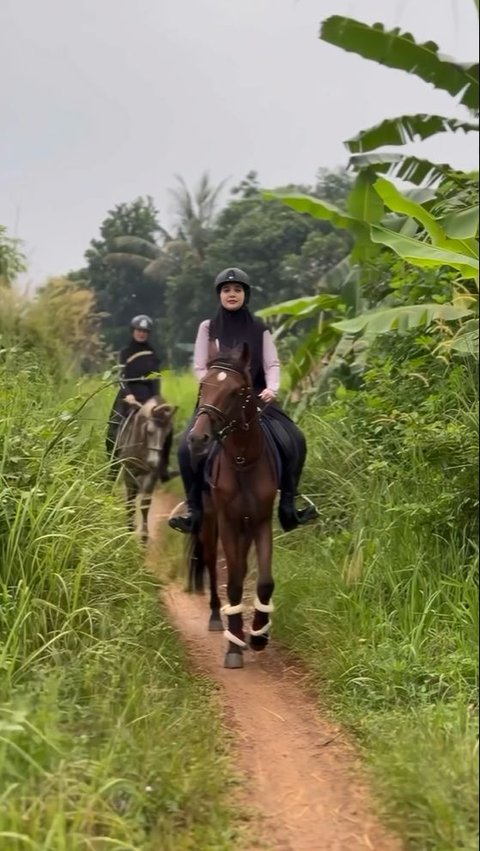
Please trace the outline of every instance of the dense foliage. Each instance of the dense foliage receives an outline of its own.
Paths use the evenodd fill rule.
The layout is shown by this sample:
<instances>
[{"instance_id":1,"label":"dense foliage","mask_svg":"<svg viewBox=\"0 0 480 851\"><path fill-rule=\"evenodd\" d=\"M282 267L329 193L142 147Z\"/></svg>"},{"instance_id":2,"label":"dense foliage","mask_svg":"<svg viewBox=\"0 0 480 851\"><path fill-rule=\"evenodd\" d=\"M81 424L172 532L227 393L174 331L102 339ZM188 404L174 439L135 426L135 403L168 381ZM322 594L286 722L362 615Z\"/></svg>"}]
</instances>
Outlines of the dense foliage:
<instances>
[{"instance_id":1,"label":"dense foliage","mask_svg":"<svg viewBox=\"0 0 480 851\"><path fill-rule=\"evenodd\" d=\"M254 286L254 307L259 308L281 297L291 298L305 291L314 293L321 276L348 254L352 237L327 223L299 217L279 203L273 206L262 198L255 173L251 173L232 192L232 197L219 213L215 213L217 193L205 176L192 197L184 185L176 193L178 223L175 230L168 232L160 226L159 219L150 199L139 199L131 204L123 204L110 212L101 227L101 240L92 240L92 247L86 252L87 268L79 273L96 294L98 309L106 314L101 324L107 341L115 347L121 343L130 317L134 312L147 312L155 317L158 343L163 357L170 365L177 366L187 363L199 322L215 309L215 301L212 282L219 270L229 265L240 265L248 270ZM352 182L345 173L320 170L315 186L305 189L315 194L327 194L333 201L342 202Z\"/></svg>"},{"instance_id":2,"label":"dense foliage","mask_svg":"<svg viewBox=\"0 0 480 851\"><path fill-rule=\"evenodd\" d=\"M160 606L156 584L144 571L142 554L136 541L125 530L124 508L120 496L107 485L101 439L110 397L103 385L61 387L38 348L34 353L3 350L0 355L0 758L0 846L7 851L112 848L173 851L198 848L228 849L241 843L233 831L223 793L228 781L218 723L206 684L188 674L178 641Z\"/></svg>"},{"instance_id":3,"label":"dense foliage","mask_svg":"<svg viewBox=\"0 0 480 851\"><path fill-rule=\"evenodd\" d=\"M321 518L314 528L276 537L276 629L282 641L302 656L319 686L319 694L363 742L387 816L413 851L447 851L478 848L477 788L478 622L478 178L397 150L441 132L477 132L478 64L447 60L432 41L420 44L409 34L335 15L322 24L321 39L390 68L399 68L460 99L468 113L464 120L427 114L390 117L346 141L354 174L320 171L314 186L290 185L262 194L256 173L250 172L221 207L221 191L204 174L193 192L177 177L174 228L165 229L150 197L119 204L109 212L86 252L86 268L47 282L31 302L17 297L11 285L25 266L20 245L0 227L0 434L4 448L0 465L0 558L6 566L0 585L0 670L4 671L0 698L0 773L7 793L0 799L0 839L8 837L12 848L80 849L92 836L113 838L117 847L180 847L226 848L235 846L223 801L224 765L214 748L218 729L206 693L184 673L177 642L152 600L150 584L139 571L138 551L123 530L118 504L105 489L98 452L109 400L83 408L85 394L58 400L59 378L69 370L95 369L123 340L130 315L144 311L155 317L157 342L164 361L176 368L188 363L197 324L215 308L212 279L222 266L243 265L254 280L253 306L274 322L289 381L289 400L308 437L309 454L303 487L319 504ZM168 386L169 399L188 413L195 396L193 381L184 379ZM402 192L384 176L407 178L415 187Z\"/></svg>"}]
</instances>

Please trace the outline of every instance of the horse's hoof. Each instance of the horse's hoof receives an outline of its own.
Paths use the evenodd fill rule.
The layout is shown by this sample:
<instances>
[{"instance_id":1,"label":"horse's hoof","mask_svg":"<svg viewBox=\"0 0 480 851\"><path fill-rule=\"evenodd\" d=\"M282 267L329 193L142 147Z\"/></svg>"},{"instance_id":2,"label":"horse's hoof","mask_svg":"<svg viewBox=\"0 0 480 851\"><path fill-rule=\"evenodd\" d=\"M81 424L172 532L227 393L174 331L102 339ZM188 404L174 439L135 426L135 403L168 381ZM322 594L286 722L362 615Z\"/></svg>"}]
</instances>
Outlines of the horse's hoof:
<instances>
[{"instance_id":1,"label":"horse's hoof","mask_svg":"<svg viewBox=\"0 0 480 851\"><path fill-rule=\"evenodd\" d=\"M215 616L211 615L209 622L208 629L211 632L223 632L224 628L222 621L220 616Z\"/></svg>"},{"instance_id":2,"label":"horse's hoof","mask_svg":"<svg viewBox=\"0 0 480 851\"><path fill-rule=\"evenodd\" d=\"M225 655L224 663L224 667L228 669L239 669L244 667L244 663L243 654L240 652L236 652L228 651Z\"/></svg>"},{"instance_id":3,"label":"horse's hoof","mask_svg":"<svg viewBox=\"0 0 480 851\"><path fill-rule=\"evenodd\" d=\"M267 646L269 642L269 635L257 636L250 635L249 640L249 644L250 648L254 651L263 651Z\"/></svg>"}]
</instances>

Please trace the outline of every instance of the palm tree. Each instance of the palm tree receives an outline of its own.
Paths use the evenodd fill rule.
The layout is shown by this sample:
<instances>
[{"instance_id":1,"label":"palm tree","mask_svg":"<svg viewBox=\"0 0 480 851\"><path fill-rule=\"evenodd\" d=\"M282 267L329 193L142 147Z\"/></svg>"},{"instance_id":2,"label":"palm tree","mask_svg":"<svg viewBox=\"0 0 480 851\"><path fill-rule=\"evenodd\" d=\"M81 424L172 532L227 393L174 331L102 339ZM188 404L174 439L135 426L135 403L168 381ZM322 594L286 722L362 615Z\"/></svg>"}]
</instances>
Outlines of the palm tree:
<instances>
[{"instance_id":1,"label":"palm tree","mask_svg":"<svg viewBox=\"0 0 480 851\"><path fill-rule=\"evenodd\" d=\"M175 203L175 214L178 221L178 236L187 242L192 251L203 261L219 198L226 181L221 181L216 187L211 184L208 172L204 172L194 190L190 191L183 177L176 175L178 186L170 191Z\"/></svg>"},{"instance_id":2,"label":"palm tree","mask_svg":"<svg viewBox=\"0 0 480 851\"><path fill-rule=\"evenodd\" d=\"M132 235L126 235L113 238L111 251L104 258L108 264L117 268L128 268L138 270L152 280L162 277L175 261L179 249L187 245L199 259L203 261L208 243L220 194L225 184L224 180L216 186L211 185L209 175L205 171L193 192L189 190L185 181L181 176L175 176L179 187L169 190L175 201L175 213L177 221L177 229L174 236L161 226L159 230L163 238L163 245L159 246L152 240L148 240Z\"/></svg>"}]
</instances>

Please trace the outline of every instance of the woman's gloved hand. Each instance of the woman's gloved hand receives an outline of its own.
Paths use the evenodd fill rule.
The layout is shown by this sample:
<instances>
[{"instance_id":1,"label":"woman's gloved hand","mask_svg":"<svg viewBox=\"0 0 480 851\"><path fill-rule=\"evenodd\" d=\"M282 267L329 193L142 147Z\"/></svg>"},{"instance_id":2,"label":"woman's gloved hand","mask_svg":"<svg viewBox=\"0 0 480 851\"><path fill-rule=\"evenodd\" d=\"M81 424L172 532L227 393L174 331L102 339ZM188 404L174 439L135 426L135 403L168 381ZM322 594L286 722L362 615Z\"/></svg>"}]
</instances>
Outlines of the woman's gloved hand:
<instances>
[{"instance_id":1,"label":"woman's gloved hand","mask_svg":"<svg viewBox=\"0 0 480 851\"><path fill-rule=\"evenodd\" d=\"M259 398L265 403L270 403L274 401L276 397L276 393L268 388L264 390L259 394Z\"/></svg>"}]
</instances>

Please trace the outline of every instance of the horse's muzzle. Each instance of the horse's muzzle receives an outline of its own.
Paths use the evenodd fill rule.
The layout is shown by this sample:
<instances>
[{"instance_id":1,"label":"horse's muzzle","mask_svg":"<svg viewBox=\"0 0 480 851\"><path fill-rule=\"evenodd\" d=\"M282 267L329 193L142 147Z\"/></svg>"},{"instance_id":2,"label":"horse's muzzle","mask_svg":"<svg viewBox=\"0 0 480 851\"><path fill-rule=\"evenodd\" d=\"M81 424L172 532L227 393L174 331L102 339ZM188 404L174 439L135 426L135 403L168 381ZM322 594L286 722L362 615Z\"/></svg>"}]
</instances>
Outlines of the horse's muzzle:
<instances>
[{"instance_id":1,"label":"horse's muzzle","mask_svg":"<svg viewBox=\"0 0 480 851\"><path fill-rule=\"evenodd\" d=\"M200 462L206 455L211 443L211 435L206 433L202 433L198 435L193 433L190 433L187 438L187 443L193 464Z\"/></svg>"}]
</instances>

